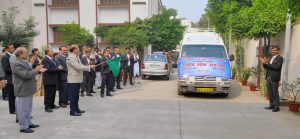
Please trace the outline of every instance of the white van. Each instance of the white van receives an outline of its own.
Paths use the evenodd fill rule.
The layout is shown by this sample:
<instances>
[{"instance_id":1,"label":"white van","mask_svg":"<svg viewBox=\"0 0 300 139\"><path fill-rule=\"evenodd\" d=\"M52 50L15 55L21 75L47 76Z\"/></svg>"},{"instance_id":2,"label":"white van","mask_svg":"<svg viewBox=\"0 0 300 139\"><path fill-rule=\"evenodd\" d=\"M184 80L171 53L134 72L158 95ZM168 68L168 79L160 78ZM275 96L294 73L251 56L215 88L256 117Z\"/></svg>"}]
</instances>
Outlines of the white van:
<instances>
[{"instance_id":1,"label":"white van","mask_svg":"<svg viewBox=\"0 0 300 139\"><path fill-rule=\"evenodd\" d=\"M217 33L211 32L197 32L195 33L189 33L185 34L181 47L181 51L179 55L178 64L178 94L181 95L189 92L196 93L222 94L226 98L231 90L231 74L230 61L235 60L233 55L229 57L225 46L221 37Z\"/></svg>"}]
</instances>

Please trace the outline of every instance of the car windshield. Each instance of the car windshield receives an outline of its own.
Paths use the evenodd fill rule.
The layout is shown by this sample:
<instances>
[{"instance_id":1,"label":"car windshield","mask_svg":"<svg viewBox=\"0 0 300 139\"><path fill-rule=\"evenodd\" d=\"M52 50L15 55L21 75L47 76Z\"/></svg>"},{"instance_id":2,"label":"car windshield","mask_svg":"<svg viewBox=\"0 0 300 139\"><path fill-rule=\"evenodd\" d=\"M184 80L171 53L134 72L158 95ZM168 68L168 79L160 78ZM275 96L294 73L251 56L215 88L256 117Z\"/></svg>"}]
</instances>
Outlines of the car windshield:
<instances>
[{"instance_id":1,"label":"car windshield","mask_svg":"<svg viewBox=\"0 0 300 139\"><path fill-rule=\"evenodd\" d=\"M153 55L148 55L145 59L145 61L155 61L162 62L166 62L166 58L165 55L162 55L157 54Z\"/></svg>"},{"instance_id":2,"label":"car windshield","mask_svg":"<svg viewBox=\"0 0 300 139\"><path fill-rule=\"evenodd\" d=\"M181 57L201 57L218 58L227 58L227 55L224 46L220 45L183 45L182 48Z\"/></svg>"}]
</instances>

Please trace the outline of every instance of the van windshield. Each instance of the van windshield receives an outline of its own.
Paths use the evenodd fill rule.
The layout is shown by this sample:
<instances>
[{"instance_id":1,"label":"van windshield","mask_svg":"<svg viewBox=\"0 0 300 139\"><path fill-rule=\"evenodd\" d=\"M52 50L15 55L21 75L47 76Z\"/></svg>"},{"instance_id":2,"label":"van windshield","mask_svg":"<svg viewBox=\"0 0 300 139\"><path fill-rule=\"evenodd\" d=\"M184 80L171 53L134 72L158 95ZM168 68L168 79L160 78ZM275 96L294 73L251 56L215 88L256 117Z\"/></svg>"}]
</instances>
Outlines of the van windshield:
<instances>
[{"instance_id":1,"label":"van windshield","mask_svg":"<svg viewBox=\"0 0 300 139\"><path fill-rule=\"evenodd\" d=\"M201 57L218 58L227 58L227 55L224 46L220 45L183 45L182 48L181 57Z\"/></svg>"}]
</instances>

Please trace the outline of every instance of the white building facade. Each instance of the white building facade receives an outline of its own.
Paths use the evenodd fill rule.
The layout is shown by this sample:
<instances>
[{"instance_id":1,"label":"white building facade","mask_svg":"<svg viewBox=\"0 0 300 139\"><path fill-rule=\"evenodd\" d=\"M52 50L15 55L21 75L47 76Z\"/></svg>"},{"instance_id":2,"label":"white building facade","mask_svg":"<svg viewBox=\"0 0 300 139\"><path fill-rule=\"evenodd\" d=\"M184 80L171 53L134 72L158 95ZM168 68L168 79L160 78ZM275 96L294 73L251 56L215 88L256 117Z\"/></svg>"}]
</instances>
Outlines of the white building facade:
<instances>
[{"instance_id":1,"label":"white building facade","mask_svg":"<svg viewBox=\"0 0 300 139\"><path fill-rule=\"evenodd\" d=\"M32 44L32 47L39 48L46 45L49 47L53 47L57 52L58 46L63 45L62 40L62 34L58 32L58 28L63 25L73 22L89 30L93 35L94 28L99 25L108 26L121 26L126 22L130 22L134 21L138 17L143 19L148 18L160 12L163 6L161 0L0 0L0 12L5 11L10 7L15 6L20 10L20 14L18 17L18 21L21 21L26 18L33 16L38 24L37 29L40 35L35 38ZM107 46L106 42L98 39L96 41L98 45L103 47Z\"/></svg>"}]
</instances>

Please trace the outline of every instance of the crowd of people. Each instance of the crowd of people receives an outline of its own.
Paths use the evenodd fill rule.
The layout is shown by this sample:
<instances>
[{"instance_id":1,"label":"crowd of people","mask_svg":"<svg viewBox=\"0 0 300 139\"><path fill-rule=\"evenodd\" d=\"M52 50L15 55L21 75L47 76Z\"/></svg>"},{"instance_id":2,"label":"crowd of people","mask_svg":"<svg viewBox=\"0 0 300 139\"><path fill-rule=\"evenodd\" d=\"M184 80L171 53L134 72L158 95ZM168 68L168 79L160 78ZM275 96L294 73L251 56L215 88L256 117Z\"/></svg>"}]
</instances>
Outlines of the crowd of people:
<instances>
[{"instance_id":1,"label":"crowd of people","mask_svg":"<svg viewBox=\"0 0 300 139\"><path fill-rule=\"evenodd\" d=\"M32 48L30 56L27 48L23 45L18 46L15 50L14 44L10 43L3 49L0 64L0 88L2 88L2 96L3 100L8 100L10 114L16 114L16 122L19 123L20 128L20 132L27 133L35 132L31 128L36 128L40 126L31 122L32 116L31 116L33 96L44 96L44 104L45 112L50 113L59 108L65 108L70 104L70 116L81 116L85 111L80 109L78 103L80 95L82 97L87 96L91 97L97 92L93 89L100 89L100 97L112 97L114 92L118 89L123 89L120 82L123 82L123 86L127 86L127 82L129 79L129 85L134 86L135 83L141 83L140 74L140 58L136 51L129 48L125 48L125 54L121 54L120 48L114 46L112 51L110 47L104 49L84 47L81 48L77 45L63 46L59 47L59 53L55 53L52 48L47 48L43 51L46 56L42 57L38 48ZM115 76L107 63L107 61L117 58L121 59L119 64L120 70L119 74ZM58 97L59 95L58 105L55 104L56 93L58 90Z\"/></svg>"}]
</instances>

